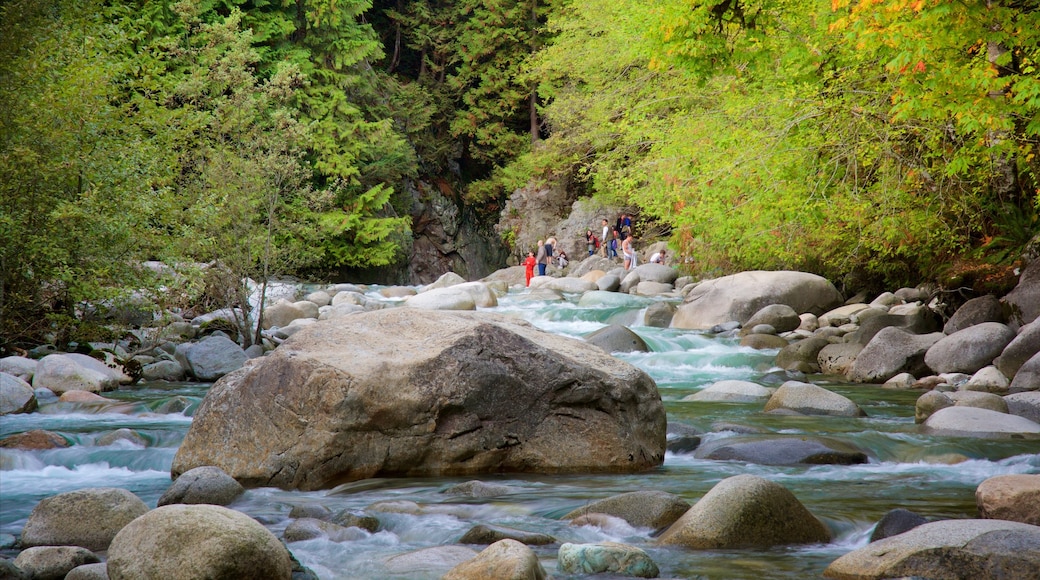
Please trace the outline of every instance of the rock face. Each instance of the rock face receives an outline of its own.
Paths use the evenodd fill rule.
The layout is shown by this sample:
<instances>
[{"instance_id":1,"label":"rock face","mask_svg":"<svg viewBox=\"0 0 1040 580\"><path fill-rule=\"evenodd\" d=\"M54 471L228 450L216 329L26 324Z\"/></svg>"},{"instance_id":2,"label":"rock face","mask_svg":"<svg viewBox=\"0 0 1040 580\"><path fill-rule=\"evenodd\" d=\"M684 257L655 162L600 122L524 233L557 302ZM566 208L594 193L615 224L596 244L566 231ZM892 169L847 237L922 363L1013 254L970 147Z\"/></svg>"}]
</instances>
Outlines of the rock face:
<instances>
[{"instance_id":1,"label":"rock face","mask_svg":"<svg viewBox=\"0 0 1040 580\"><path fill-rule=\"evenodd\" d=\"M976 489L976 500L981 518L988 519L996 519L1013 521L1040 526L1040 475L1017 474L992 477L982 482Z\"/></svg>"},{"instance_id":2,"label":"rock face","mask_svg":"<svg viewBox=\"0 0 1040 580\"><path fill-rule=\"evenodd\" d=\"M281 542L262 525L244 514L223 507L208 505L171 505L155 509L133 521L117 534L109 548L108 571L111 580L135 580L143 578L161 578L171 580L188 580L202 578L217 580L237 580L243 578L289 580L292 566L289 552Z\"/></svg>"},{"instance_id":3,"label":"rock face","mask_svg":"<svg viewBox=\"0 0 1040 580\"><path fill-rule=\"evenodd\" d=\"M799 502L792 493L781 485L753 475L738 475L719 482L684 515L659 537L659 543L667 545L679 545L696 549L722 549L748 547L765 547L790 544L821 543L830 541L830 531Z\"/></svg>"},{"instance_id":4,"label":"rock face","mask_svg":"<svg viewBox=\"0 0 1040 580\"><path fill-rule=\"evenodd\" d=\"M121 488L92 488L63 493L41 500L32 511L22 533L21 542L24 547L39 546L80 546L89 550L105 550L120 530L135 519L148 511L147 505L133 493Z\"/></svg>"},{"instance_id":5,"label":"rock face","mask_svg":"<svg viewBox=\"0 0 1040 580\"><path fill-rule=\"evenodd\" d=\"M536 555L527 545L510 539L505 539L494 543L473 558L456 566L443 576L442 580L482 580L486 579L507 580L544 580L547 575Z\"/></svg>"},{"instance_id":6,"label":"rock face","mask_svg":"<svg viewBox=\"0 0 1040 580\"><path fill-rule=\"evenodd\" d=\"M1014 522L995 520L945 520L919 526L899 535L890 537L844 555L829 565L824 572L825 577L846 580L919 577L935 580L954 580L982 578L1037 578L1040 567L1040 527Z\"/></svg>"},{"instance_id":7,"label":"rock face","mask_svg":"<svg viewBox=\"0 0 1040 580\"><path fill-rule=\"evenodd\" d=\"M635 472L655 467L664 460L666 418L655 383L644 372L580 341L547 333L514 318L483 313L424 311L397 307L321 322L294 334L273 353L216 383L207 394L173 463L173 475L201 465L216 465L243 484L310 490L375 476L465 475L492 472Z\"/></svg>"},{"instance_id":8,"label":"rock face","mask_svg":"<svg viewBox=\"0 0 1040 580\"><path fill-rule=\"evenodd\" d=\"M709 329L716 325L733 320L744 322L761 309L772 304L785 304L800 313L809 312L819 315L841 304L841 296L831 283L822 277L808 273L785 271L751 271L702 282L689 293L684 303L680 305L672 322L672 328Z\"/></svg>"}]
</instances>

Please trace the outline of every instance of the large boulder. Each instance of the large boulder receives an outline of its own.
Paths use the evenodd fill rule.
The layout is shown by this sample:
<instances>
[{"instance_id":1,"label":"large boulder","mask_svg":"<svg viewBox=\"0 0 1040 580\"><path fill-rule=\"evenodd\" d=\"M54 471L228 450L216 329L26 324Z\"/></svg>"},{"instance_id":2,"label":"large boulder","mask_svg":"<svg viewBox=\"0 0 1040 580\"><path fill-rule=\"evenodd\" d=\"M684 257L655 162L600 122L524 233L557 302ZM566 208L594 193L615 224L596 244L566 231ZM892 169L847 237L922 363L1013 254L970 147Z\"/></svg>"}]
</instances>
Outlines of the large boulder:
<instances>
[{"instance_id":1,"label":"large boulder","mask_svg":"<svg viewBox=\"0 0 1040 580\"><path fill-rule=\"evenodd\" d=\"M218 467L210 466L202 466L190 470L180 475L159 499L157 505L162 506L170 504L199 504L228 505L246 491L239 483Z\"/></svg>"},{"instance_id":2,"label":"large boulder","mask_svg":"<svg viewBox=\"0 0 1040 580\"><path fill-rule=\"evenodd\" d=\"M1005 396L1003 398L1008 408L1008 412L1013 415L1023 417L1032 421L1040 423L1040 391L1030 391L1017 393Z\"/></svg>"},{"instance_id":3,"label":"large boulder","mask_svg":"<svg viewBox=\"0 0 1040 580\"><path fill-rule=\"evenodd\" d=\"M595 331L584 337L586 341L599 347L608 353L621 352L650 352L649 348L645 341L636 333L624 326L613 324Z\"/></svg>"},{"instance_id":4,"label":"large boulder","mask_svg":"<svg viewBox=\"0 0 1040 580\"><path fill-rule=\"evenodd\" d=\"M760 309L771 304L785 304L798 312L809 312L821 314L841 304L841 296L831 283L822 277L809 273L786 271L750 271L702 282L689 293L673 319L672 327L707 330L718 324L734 320L745 322Z\"/></svg>"},{"instance_id":5,"label":"large boulder","mask_svg":"<svg viewBox=\"0 0 1040 580\"><path fill-rule=\"evenodd\" d=\"M30 384L16 376L0 371L0 415L14 414L31 412L37 408L37 402L34 390Z\"/></svg>"},{"instance_id":6,"label":"large boulder","mask_svg":"<svg viewBox=\"0 0 1040 580\"><path fill-rule=\"evenodd\" d=\"M976 489L976 501L981 518L1007 520L1040 526L1040 475L1032 474L1013 474L992 477L982 482Z\"/></svg>"},{"instance_id":7,"label":"large boulder","mask_svg":"<svg viewBox=\"0 0 1040 580\"><path fill-rule=\"evenodd\" d=\"M744 329L750 329L757 325L764 324L771 326L779 333L795 330L801 323L799 313L789 306L785 304L772 304L762 308L750 317L744 324Z\"/></svg>"},{"instance_id":8,"label":"large boulder","mask_svg":"<svg viewBox=\"0 0 1040 580\"><path fill-rule=\"evenodd\" d=\"M827 338L813 336L791 344L783 348L777 355L775 365L783 369L809 373L819 373L821 369L818 360L819 354L822 349L831 344Z\"/></svg>"},{"instance_id":9,"label":"large boulder","mask_svg":"<svg viewBox=\"0 0 1040 580\"><path fill-rule=\"evenodd\" d=\"M580 294L586 292L595 291L599 291L599 287L596 283L579 278L569 277L556 278L549 276L539 276L532 279L530 285L532 289L539 288L559 291L559 292Z\"/></svg>"},{"instance_id":10,"label":"large boulder","mask_svg":"<svg viewBox=\"0 0 1040 580\"><path fill-rule=\"evenodd\" d=\"M599 513L621 518L633 526L657 530L671 525L690 508L690 504L678 496L662 491L646 490L624 493L589 503L564 515L563 519L570 520L592 513Z\"/></svg>"},{"instance_id":11,"label":"large boulder","mask_svg":"<svg viewBox=\"0 0 1040 580\"><path fill-rule=\"evenodd\" d=\"M941 332L923 335L912 334L898 327L886 327L879 331L858 354L847 372L848 379L855 382L871 382L882 383L903 371L920 376L925 369L924 364L925 353L934 345L944 338Z\"/></svg>"},{"instance_id":12,"label":"large boulder","mask_svg":"<svg viewBox=\"0 0 1040 580\"><path fill-rule=\"evenodd\" d=\"M105 550L123 527L148 511L147 505L133 493L121 488L90 488L63 493L43 499L34 507L22 531L21 542L22 547L67 545L80 546L89 550Z\"/></svg>"},{"instance_id":13,"label":"large boulder","mask_svg":"<svg viewBox=\"0 0 1040 580\"><path fill-rule=\"evenodd\" d=\"M948 335L983 322L993 322L1004 323L1004 318L1000 302L994 295L987 295L968 300L954 313L944 326L943 332Z\"/></svg>"},{"instance_id":14,"label":"large boulder","mask_svg":"<svg viewBox=\"0 0 1040 580\"><path fill-rule=\"evenodd\" d=\"M1007 319L1020 325L1028 324L1040 317L1040 259L1032 261L1021 274L1018 285L1002 299L1008 307L1011 313Z\"/></svg>"},{"instance_id":15,"label":"large boulder","mask_svg":"<svg viewBox=\"0 0 1040 580\"><path fill-rule=\"evenodd\" d=\"M1040 351L1040 321L1034 321L1020 328L1016 337L1005 347L1000 356L995 359L994 364L1007 378L1012 379L1025 362Z\"/></svg>"},{"instance_id":16,"label":"large boulder","mask_svg":"<svg viewBox=\"0 0 1040 580\"><path fill-rule=\"evenodd\" d=\"M677 270L671 267L656 263L648 263L637 266L633 271L638 275L641 282L657 282L673 286L678 276Z\"/></svg>"},{"instance_id":17,"label":"large boulder","mask_svg":"<svg viewBox=\"0 0 1040 580\"><path fill-rule=\"evenodd\" d=\"M317 323L293 335L272 353L215 384L208 392L173 462L173 475L201 465L216 465L245 485L317 489L352 480L381 476L466 475L493 472L635 472L655 467L663 461L666 419L657 386L647 374L585 342L544 332L516 318L485 313L445 312L392 308Z\"/></svg>"},{"instance_id":18,"label":"large boulder","mask_svg":"<svg viewBox=\"0 0 1040 580\"><path fill-rule=\"evenodd\" d=\"M865 416L864 411L852 401L846 397L815 385L793 381L789 381L780 386L767 402L764 411L768 412L781 409L808 415L823 415L853 417L860 417Z\"/></svg>"},{"instance_id":19,"label":"large boulder","mask_svg":"<svg viewBox=\"0 0 1040 580\"><path fill-rule=\"evenodd\" d=\"M862 464L868 462L868 456L864 451L850 444L836 440L822 437L792 436L783 436L771 435L767 436L747 435L714 440L699 447L694 454L699 458L715 460L728 460L765 465L813 465L830 464L845 465Z\"/></svg>"},{"instance_id":20,"label":"large boulder","mask_svg":"<svg viewBox=\"0 0 1040 580\"><path fill-rule=\"evenodd\" d=\"M862 345L868 344L878 332L885 328L896 327L912 334L927 334L939 331L941 327L936 313L925 306L913 305L906 305L898 309L894 309L887 313L875 315L861 321L860 328L847 337L847 341Z\"/></svg>"},{"instance_id":21,"label":"large boulder","mask_svg":"<svg viewBox=\"0 0 1040 580\"><path fill-rule=\"evenodd\" d=\"M1020 367L1014 378L1008 388L1008 392L1012 394L1023 392L1037 391L1040 390L1040 352L1036 353Z\"/></svg>"},{"instance_id":22,"label":"large boulder","mask_svg":"<svg viewBox=\"0 0 1040 580\"><path fill-rule=\"evenodd\" d=\"M753 547L760 548L791 544L824 543L830 541L830 532L791 492L781 485L757 476L744 474L728 478L718 483L688 511L659 537L658 542L665 545L679 545L696 549L724 549Z\"/></svg>"},{"instance_id":23,"label":"large boulder","mask_svg":"<svg viewBox=\"0 0 1040 580\"><path fill-rule=\"evenodd\" d=\"M184 353L185 359L192 374L198 379L204 381L214 381L233 371L242 367L249 358L239 345L225 336L217 335L211 335L187 349Z\"/></svg>"},{"instance_id":24,"label":"large boulder","mask_svg":"<svg viewBox=\"0 0 1040 580\"><path fill-rule=\"evenodd\" d=\"M1016 336L1014 331L1006 325L996 322L984 322L969 327L950 335L935 343L927 352L924 359L925 364L936 373L962 372L971 374L990 364Z\"/></svg>"},{"instance_id":25,"label":"large boulder","mask_svg":"<svg viewBox=\"0 0 1040 580\"><path fill-rule=\"evenodd\" d=\"M19 356L9 356L0 358L0 372L9 374L19 378L26 382L31 382L39 363L37 360Z\"/></svg>"},{"instance_id":26,"label":"large boulder","mask_svg":"<svg viewBox=\"0 0 1040 580\"><path fill-rule=\"evenodd\" d=\"M282 299L265 308L263 312L263 323L262 325L265 330L274 327L283 327L288 325L294 320L304 318L308 318L310 313L297 303Z\"/></svg>"},{"instance_id":27,"label":"large boulder","mask_svg":"<svg viewBox=\"0 0 1040 580\"><path fill-rule=\"evenodd\" d=\"M928 520L922 516L911 511L901 508L889 510L875 526L870 538L870 542L874 542L903 533L928 522Z\"/></svg>"},{"instance_id":28,"label":"large boulder","mask_svg":"<svg viewBox=\"0 0 1040 580\"><path fill-rule=\"evenodd\" d=\"M929 416L923 423L926 432L943 435L984 437L989 438L1016 437L1029 437L1040 438L1040 424L1025 418L988 409L965 406L953 406L940 409Z\"/></svg>"},{"instance_id":29,"label":"large boulder","mask_svg":"<svg viewBox=\"0 0 1040 580\"><path fill-rule=\"evenodd\" d=\"M819 352L817 360L821 373L827 375L845 375L854 363L855 359L864 347L861 345L853 343L837 343L824 346Z\"/></svg>"},{"instance_id":30,"label":"large boulder","mask_svg":"<svg viewBox=\"0 0 1040 580\"><path fill-rule=\"evenodd\" d=\"M649 327L668 328L676 311L675 304L668 302L655 302L646 308L644 315L644 324Z\"/></svg>"},{"instance_id":31,"label":"large boulder","mask_svg":"<svg viewBox=\"0 0 1040 580\"><path fill-rule=\"evenodd\" d=\"M564 543L560 548L557 555L557 569L566 574L579 574L583 575L608 573L625 577L656 578L659 574L659 568L645 551L639 548L615 542L602 542L593 544L584 544Z\"/></svg>"},{"instance_id":32,"label":"large boulder","mask_svg":"<svg viewBox=\"0 0 1040 580\"><path fill-rule=\"evenodd\" d=\"M404 302L405 306L428 310L441 310L464 311L476 309L476 302L470 292L463 288L452 287L435 288L407 298Z\"/></svg>"},{"instance_id":33,"label":"large boulder","mask_svg":"<svg viewBox=\"0 0 1040 580\"><path fill-rule=\"evenodd\" d=\"M526 544L510 539L504 539L490 545L473 558L455 566L441 580L484 580L488 579L505 580L544 580L547 575L537 556Z\"/></svg>"},{"instance_id":34,"label":"large boulder","mask_svg":"<svg viewBox=\"0 0 1040 580\"><path fill-rule=\"evenodd\" d=\"M825 577L841 580L852 580L918 577L933 580L959 580L981 578L1037 578L1040 567L1040 527L1020 523L997 520L970 520L945 520L921 525L901 534L878 541L844 555L833 562L823 571Z\"/></svg>"},{"instance_id":35,"label":"large boulder","mask_svg":"<svg viewBox=\"0 0 1040 580\"><path fill-rule=\"evenodd\" d=\"M116 389L119 384L118 380L101 371L85 367L66 355L62 354L51 354L40 360L32 382L33 388L46 388L58 395L70 390L82 390L96 393Z\"/></svg>"},{"instance_id":36,"label":"large boulder","mask_svg":"<svg viewBox=\"0 0 1040 580\"><path fill-rule=\"evenodd\" d=\"M219 506L178 504L160 507L141 516L122 529L111 542L108 554L108 573L111 580L136 580L144 578L162 578L166 580L192 580L200 578L215 580L236 580L246 578L261 580L288 580L292 573L291 557L284 545L264 526L245 514Z\"/></svg>"}]
</instances>

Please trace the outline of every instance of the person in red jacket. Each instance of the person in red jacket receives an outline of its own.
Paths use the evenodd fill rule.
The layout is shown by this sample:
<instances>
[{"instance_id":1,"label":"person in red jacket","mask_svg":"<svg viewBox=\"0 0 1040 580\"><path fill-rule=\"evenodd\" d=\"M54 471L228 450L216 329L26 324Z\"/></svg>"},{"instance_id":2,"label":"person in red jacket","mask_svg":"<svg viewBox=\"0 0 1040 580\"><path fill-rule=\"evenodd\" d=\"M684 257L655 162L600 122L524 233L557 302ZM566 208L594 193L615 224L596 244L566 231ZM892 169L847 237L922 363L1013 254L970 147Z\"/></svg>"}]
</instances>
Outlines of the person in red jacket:
<instances>
[{"instance_id":1,"label":"person in red jacket","mask_svg":"<svg viewBox=\"0 0 1040 580\"><path fill-rule=\"evenodd\" d=\"M526 278L525 285L529 287L532 278L534 273L534 269L537 263L536 259L533 252L529 252L527 257L524 261L523 264L525 268L525 274Z\"/></svg>"}]
</instances>

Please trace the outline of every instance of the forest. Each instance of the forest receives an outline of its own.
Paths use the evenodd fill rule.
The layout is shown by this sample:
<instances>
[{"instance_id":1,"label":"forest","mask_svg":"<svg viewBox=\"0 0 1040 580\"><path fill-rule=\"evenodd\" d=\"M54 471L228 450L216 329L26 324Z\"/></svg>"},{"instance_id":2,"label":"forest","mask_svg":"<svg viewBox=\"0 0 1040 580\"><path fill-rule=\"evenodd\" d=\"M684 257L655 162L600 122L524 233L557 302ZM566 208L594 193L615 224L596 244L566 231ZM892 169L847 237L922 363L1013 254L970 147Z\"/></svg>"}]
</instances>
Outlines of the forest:
<instances>
[{"instance_id":1,"label":"forest","mask_svg":"<svg viewBox=\"0 0 1040 580\"><path fill-rule=\"evenodd\" d=\"M416 182L436 183L475 218L494 224L509 194L522 186L555 183L615 206L636 208L641 221L664 233L693 274L784 268L816 272L851 287L950 280L966 270L997 278L1010 272L1037 230L1040 202L1040 0L462 0L3 0L0 11L0 343L71 339L97 332L85 311L138 299L168 307L211 300L215 306L242 303L243 279L293 274L319 278L343 268L374 268L408 261L413 239L411 209Z\"/></svg>"}]
</instances>

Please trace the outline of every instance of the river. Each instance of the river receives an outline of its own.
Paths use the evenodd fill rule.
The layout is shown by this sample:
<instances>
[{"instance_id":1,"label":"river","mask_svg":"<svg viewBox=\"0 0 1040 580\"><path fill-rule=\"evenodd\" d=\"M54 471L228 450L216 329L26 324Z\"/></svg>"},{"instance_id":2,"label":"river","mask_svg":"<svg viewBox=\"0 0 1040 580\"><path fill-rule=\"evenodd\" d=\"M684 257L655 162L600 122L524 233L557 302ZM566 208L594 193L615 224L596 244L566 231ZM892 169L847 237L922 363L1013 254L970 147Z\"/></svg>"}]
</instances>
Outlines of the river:
<instances>
[{"instance_id":1,"label":"river","mask_svg":"<svg viewBox=\"0 0 1040 580\"><path fill-rule=\"evenodd\" d=\"M511 494L488 499L463 498L442 493L448 486L474 478L373 479L318 492L289 492L270 488L252 489L229 506L255 517L281 538L292 506L317 503L333 509L361 509L383 500L411 500L425 507L420 514L378 513L381 530L358 540L339 543L318 539L289 544L294 555L322 579L439 578L445 569L394 575L385 566L385 558L427 547L454 544L472 525L487 523L551 534L561 542L619 541L643 547L659 565L662 578L752 579L816 577L835 558L867 543L873 524L887 511L900 506L930 518L975 518L974 488L985 479L999 474L1040 473L1036 441L990 440L923 435L913 421L915 400L921 393L850 384L814 376L811 381L851 398L867 412L867 418L797 417L762 414L763 403L738 404L685 402L680 399L718 380L734 378L768 383L775 351L757 351L739 346L736 338L642 326L642 312L651 299L633 298L628 305L592 308L576 306L576 301L546 302L526 300L527 291L512 290L493 311L518 315L546 331L578 337L612 323L627 324L651 346L652 352L615 355L648 372L656 380L671 424L685 424L703 432L703 440L741 436L731 425L774 433L823 435L863 448L871 459L865 465L780 467L698 459L688 453L668 453L663 466L649 473L630 475L494 475L481 480L509 486ZM42 451L0 450L0 534L18 535L34 505L44 497L81 488L108 486L127 488L153 507L168 485L171 462L209 385L196 383L150 383L104 394L119 403L96 406L42 400L38 413L0 417L0 437L33 429L55 430L75 442L70 448ZM620 524L608 529L571 526L559 517L593 500L636 490L659 490L676 494L693 503L722 478L745 473L762 476L786 486L834 532L832 543L761 550L695 551L654 546L651 531ZM560 579L570 577L555 570L556 546L534 547L548 573ZM140 435L144 444L122 440L99 446L100 437L124 427Z\"/></svg>"}]
</instances>

